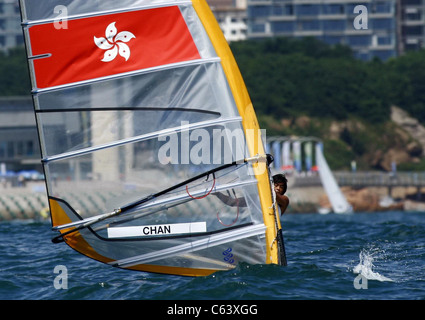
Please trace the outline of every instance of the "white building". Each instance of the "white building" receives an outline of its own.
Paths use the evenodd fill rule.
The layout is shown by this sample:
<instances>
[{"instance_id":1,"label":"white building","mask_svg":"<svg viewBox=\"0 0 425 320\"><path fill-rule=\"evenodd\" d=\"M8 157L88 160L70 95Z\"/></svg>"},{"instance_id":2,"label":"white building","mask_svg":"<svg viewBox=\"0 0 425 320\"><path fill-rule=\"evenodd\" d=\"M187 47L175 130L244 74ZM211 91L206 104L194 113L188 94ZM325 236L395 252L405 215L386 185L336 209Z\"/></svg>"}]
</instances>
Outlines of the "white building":
<instances>
[{"instance_id":1,"label":"white building","mask_svg":"<svg viewBox=\"0 0 425 320\"><path fill-rule=\"evenodd\" d=\"M223 32L225 37L228 42L244 40L247 38L247 14L246 10L247 4L247 0L207 0Z\"/></svg>"}]
</instances>

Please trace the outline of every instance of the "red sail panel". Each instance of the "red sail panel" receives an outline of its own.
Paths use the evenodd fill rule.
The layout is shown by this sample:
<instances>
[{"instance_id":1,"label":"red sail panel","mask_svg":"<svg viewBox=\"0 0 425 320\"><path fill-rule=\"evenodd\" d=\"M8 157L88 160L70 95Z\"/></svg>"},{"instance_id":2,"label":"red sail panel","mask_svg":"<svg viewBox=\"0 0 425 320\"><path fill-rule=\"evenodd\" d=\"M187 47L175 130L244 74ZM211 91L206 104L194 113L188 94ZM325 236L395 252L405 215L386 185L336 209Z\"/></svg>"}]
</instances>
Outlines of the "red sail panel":
<instances>
[{"instance_id":1,"label":"red sail panel","mask_svg":"<svg viewBox=\"0 0 425 320\"><path fill-rule=\"evenodd\" d=\"M199 59L200 55L178 7L167 7L121 13L70 20L65 24L53 23L31 26L30 32L32 56L45 55L49 57L34 59L34 66L37 88L45 88L114 75L162 65Z\"/></svg>"}]
</instances>

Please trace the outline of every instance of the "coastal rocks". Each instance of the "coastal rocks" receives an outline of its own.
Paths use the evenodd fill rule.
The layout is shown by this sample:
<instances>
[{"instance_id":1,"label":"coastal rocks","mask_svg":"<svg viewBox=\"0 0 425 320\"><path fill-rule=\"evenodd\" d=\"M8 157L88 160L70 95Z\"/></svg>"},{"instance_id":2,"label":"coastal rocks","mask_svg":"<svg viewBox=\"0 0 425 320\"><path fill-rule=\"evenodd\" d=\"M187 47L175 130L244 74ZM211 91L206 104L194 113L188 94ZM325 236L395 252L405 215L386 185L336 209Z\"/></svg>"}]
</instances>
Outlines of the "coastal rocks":
<instances>
[{"instance_id":1,"label":"coastal rocks","mask_svg":"<svg viewBox=\"0 0 425 320\"><path fill-rule=\"evenodd\" d=\"M301 135L306 135L312 132L321 137L325 142L325 147L334 152L338 152L346 157L356 157L357 163L363 167L387 171L392 171L394 164L398 165L412 163L419 163L424 154L425 148L425 127L419 123L418 119L413 118L405 111L395 106L391 106L391 120L385 123L373 124L365 122L355 118L350 118L343 120L334 120L315 118L304 116L288 119L282 119L274 129L284 132L296 132ZM329 141L339 141L330 147ZM344 163L349 163L349 159L347 158ZM338 161L338 165L341 165L341 160Z\"/></svg>"},{"instance_id":2,"label":"coastal rocks","mask_svg":"<svg viewBox=\"0 0 425 320\"><path fill-rule=\"evenodd\" d=\"M392 168L392 163L400 164L401 163L416 163L420 161L420 157L425 149L425 127L420 124L418 120L411 117L403 110L395 106L391 106L391 121L397 126L389 138L391 141L391 147L386 150L379 149L372 153L370 157L369 163L374 167L383 169L390 172Z\"/></svg>"},{"instance_id":3,"label":"coastal rocks","mask_svg":"<svg viewBox=\"0 0 425 320\"><path fill-rule=\"evenodd\" d=\"M412 144L407 148L409 149L418 155L420 155L419 149L425 150L425 127L420 124L418 120L413 118L409 116L407 112L395 106L391 106L391 120L402 128L413 138L419 143L419 147Z\"/></svg>"},{"instance_id":4,"label":"coastal rocks","mask_svg":"<svg viewBox=\"0 0 425 320\"><path fill-rule=\"evenodd\" d=\"M392 163L400 164L401 163L412 162L416 162L407 151L401 147L394 146L396 147L391 148L385 152L386 151L380 150L376 150L372 155L370 163L373 166L384 170L388 172L392 170Z\"/></svg>"},{"instance_id":5,"label":"coastal rocks","mask_svg":"<svg viewBox=\"0 0 425 320\"><path fill-rule=\"evenodd\" d=\"M405 200L404 203L404 210L407 211L421 211L425 212L425 203L423 202L416 201L410 200Z\"/></svg>"},{"instance_id":6,"label":"coastal rocks","mask_svg":"<svg viewBox=\"0 0 425 320\"><path fill-rule=\"evenodd\" d=\"M404 201L395 201L390 198L384 196L379 192L371 188L354 189L350 188L341 188L341 190L344 194L347 200L353 208L354 212L373 212L391 210L404 210ZM323 194L319 201L319 206L322 208L331 208L331 205L327 196Z\"/></svg>"}]
</instances>

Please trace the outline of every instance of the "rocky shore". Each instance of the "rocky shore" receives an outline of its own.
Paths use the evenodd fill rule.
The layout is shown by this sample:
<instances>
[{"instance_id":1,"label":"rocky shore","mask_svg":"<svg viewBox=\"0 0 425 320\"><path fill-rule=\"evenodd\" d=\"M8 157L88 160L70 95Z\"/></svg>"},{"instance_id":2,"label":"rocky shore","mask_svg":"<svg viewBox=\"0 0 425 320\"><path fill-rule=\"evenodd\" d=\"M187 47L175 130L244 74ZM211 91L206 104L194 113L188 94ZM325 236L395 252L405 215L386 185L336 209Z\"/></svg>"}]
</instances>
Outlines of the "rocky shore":
<instances>
[{"instance_id":1,"label":"rocky shore","mask_svg":"<svg viewBox=\"0 0 425 320\"><path fill-rule=\"evenodd\" d=\"M380 187L369 187L358 189L347 187L342 187L341 190L352 207L354 212L376 212L397 210L400 211L425 211L425 192L418 195L416 188L399 187L393 188L390 196L388 193L388 188ZM296 187L287 192L291 200L291 204L287 212L290 213L317 213L319 208L331 210L331 205L324 189L320 186L314 186L312 187Z\"/></svg>"}]
</instances>

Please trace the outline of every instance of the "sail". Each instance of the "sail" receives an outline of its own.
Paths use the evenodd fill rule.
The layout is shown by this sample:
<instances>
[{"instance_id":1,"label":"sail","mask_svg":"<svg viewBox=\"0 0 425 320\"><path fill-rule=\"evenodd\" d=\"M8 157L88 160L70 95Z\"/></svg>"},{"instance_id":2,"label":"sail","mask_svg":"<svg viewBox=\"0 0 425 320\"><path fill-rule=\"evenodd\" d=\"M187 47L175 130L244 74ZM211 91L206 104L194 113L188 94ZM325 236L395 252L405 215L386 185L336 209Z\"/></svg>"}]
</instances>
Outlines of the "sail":
<instances>
[{"instance_id":1,"label":"sail","mask_svg":"<svg viewBox=\"0 0 425 320\"><path fill-rule=\"evenodd\" d=\"M319 169L319 173L322 184L329 199L334 213L348 213L352 212L352 208L341 191L324 157L322 150L322 143L317 143L315 147L316 149L316 161Z\"/></svg>"},{"instance_id":2,"label":"sail","mask_svg":"<svg viewBox=\"0 0 425 320\"><path fill-rule=\"evenodd\" d=\"M22 19L32 85L32 92L41 148L53 229L59 233L53 242L65 242L73 249L91 258L117 267L150 272L195 276L207 275L219 270L230 270L240 263L282 263L281 225L273 201L270 178L260 130L252 104L237 65L216 20L204 0L183 1L147 0L96 1L92 0L20 0Z\"/></svg>"}]
</instances>

